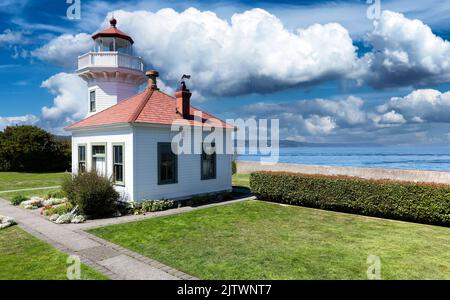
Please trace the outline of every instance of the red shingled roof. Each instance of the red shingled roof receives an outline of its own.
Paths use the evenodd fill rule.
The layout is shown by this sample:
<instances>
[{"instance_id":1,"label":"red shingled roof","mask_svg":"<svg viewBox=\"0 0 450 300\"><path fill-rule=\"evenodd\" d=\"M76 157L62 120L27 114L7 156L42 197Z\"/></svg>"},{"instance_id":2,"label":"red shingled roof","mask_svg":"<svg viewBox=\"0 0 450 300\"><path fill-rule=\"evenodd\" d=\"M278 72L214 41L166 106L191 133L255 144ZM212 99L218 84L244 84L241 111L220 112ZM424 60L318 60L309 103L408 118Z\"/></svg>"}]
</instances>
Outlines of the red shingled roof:
<instances>
[{"instance_id":1,"label":"red shingled roof","mask_svg":"<svg viewBox=\"0 0 450 300\"><path fill-rule=\"evenodd\" d=\"M176 101L175 97L170 96L158 90L154 90L150 88L146 88L143 92L122 101L117 104L87 118L71 125L65 128L68 130L106 125L110 125L122 123L144 123L169 125L178 120L183 120L182 116L176 109ZM190 109L191 118L197 112L202 112L202 123L192 120L187 120L191 125L198 126L204 126L207 120L213 120L220 126L224 128L233 128L233 126L228 124L221 120L205 112L203 112L191 106Z\"/></svg>"}]
</instances>

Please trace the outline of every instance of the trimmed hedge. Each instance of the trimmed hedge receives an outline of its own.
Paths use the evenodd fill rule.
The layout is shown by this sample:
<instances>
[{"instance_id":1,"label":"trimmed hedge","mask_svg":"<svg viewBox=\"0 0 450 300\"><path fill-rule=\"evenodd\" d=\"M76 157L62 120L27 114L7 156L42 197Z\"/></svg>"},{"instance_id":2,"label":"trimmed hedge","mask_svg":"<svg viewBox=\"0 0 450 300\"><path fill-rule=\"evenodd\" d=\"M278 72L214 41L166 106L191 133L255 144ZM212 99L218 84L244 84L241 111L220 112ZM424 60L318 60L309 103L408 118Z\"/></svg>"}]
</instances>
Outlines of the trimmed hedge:
<instances>
[{"instance_id":1,"label":"trimmed hedge","mask_svg":"<svg viewBox=\"0 0 450 300\"><path fill-rule=\"evenodd\" d=\"M370 180L352 177L338 176L310 175L295 173L267 172L258 172L250 174L250 187L253 194L261 200L344 212L409 221L450 226L450 185L402 182L383 180Z\"/></svg>"}]
</instances>

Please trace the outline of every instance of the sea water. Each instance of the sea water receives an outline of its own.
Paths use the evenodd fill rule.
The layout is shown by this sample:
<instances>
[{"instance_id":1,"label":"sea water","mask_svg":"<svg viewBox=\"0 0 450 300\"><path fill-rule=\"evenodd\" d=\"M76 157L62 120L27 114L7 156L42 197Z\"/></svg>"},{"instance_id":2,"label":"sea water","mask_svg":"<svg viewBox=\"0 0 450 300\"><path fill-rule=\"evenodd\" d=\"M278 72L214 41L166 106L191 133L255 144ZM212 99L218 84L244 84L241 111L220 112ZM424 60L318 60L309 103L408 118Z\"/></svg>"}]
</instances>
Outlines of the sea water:
<instances>
[{"instance_id":1,"label":"sea water","mask_svg":"<svg viewBox=\"0 0 450 300\"><path fill-rule=\"evenodd\" d=\"M333 146L315 146L293 147L280 148L279 163L285 163L315 165L344 166L371 168L394 168L398 169L450 171L450 145L422 145L418 146ZM257 155L238 155L237 160L255 161L259 161L261 156Z\"/></svg>"}]
</instances>

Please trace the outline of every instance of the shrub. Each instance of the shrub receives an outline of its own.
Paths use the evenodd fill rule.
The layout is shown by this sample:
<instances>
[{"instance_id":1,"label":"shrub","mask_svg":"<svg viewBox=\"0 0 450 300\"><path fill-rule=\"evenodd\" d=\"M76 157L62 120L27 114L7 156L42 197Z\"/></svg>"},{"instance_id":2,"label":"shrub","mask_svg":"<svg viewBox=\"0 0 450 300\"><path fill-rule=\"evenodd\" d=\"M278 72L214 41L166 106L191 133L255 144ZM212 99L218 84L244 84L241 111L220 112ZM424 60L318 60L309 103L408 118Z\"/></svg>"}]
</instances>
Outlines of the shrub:
<instances>
[{"instance_id":1,"label":"shrub","mask_svg":"<svg viewBox=\"0 0 450 300\"><path fill-rule=\"evenodd\" d=\"M169 209L173 207L174 207L174 202L175 201L162 199L163 200L149 200L142 202L141 206L141 210L144 212L148 212L161 211Z\"/></svg>"},{"instance_id":2,"label":"shrub","mask_svg":"<svg viewBox=\"0 0 450 300\"><path fill-rule=\"evenodd\" d=\"M424 223L446 225L450 225L450 186L433 184L400 182L384 180L369 180L351 177L296 174L292 173L257 172L250 175L250 188L257 198L262 200L297 205L344 212Z\"/></svg>"},{"instance_id":3,"label":"shrub","mask_svg":"<svg viewBox=\"0 0 450 300\"><path fill-rule=\"evenodd\" d=\"M24 201L28 200L28 198L22 195L17 195L13 197L10 202L11 202L12 205L16 205L16 206L21 204Z\"/></svg>"},{"instance_id":4,"label":"shrub","mask_svg":"<svg viewBox=\"0 0 450 300\"><path fill-rule=\"evenodd\" d=\"M66 179L63 181L62 188L71 203L75 206L77 206L81 214L92 217L97 217L110 216L116 211L119 195L115 189L112 182L107 178L99 175L94 171L92 172L85 172Z\"/></svg>"}]
</instances>

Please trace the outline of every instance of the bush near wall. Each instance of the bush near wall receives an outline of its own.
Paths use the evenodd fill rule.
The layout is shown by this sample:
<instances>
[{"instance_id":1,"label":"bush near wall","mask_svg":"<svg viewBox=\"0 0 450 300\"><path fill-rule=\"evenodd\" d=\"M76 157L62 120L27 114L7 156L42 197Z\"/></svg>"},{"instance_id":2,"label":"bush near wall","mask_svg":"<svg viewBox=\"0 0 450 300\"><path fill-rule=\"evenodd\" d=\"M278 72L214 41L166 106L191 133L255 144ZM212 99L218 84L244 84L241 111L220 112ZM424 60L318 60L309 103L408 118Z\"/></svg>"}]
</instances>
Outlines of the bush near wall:
<instances>
[{"instance_id":1,"label":"bush near wall","mask_svg":"<svg viewBox=\"0 0 450 300\"><path fill-rule=\"evenodd\" d=\"M110 179L99 175L94 171L78 174L70 178L65 178L62 184L62 189L67 196L70 202L74 207L77 206L81 214L93 218L111 216L117 211L120 196L115 189L113 184Z\"/></svg>"},{"instance_id":2,"label":"bush near wall","mask_svg":"<svg viewBox=\"0 0 450 300\"><path fill-rule=\"evenodd\" d=\"M378 180L369 180L351 177L337 176L310 175L294 173L266 172L258 172L250 174L250 188L257 198L262 200L337 211L424 223L450 226L450 185L444 185L421 183L413 183Z\"/></svg>"}]
</instances>

